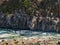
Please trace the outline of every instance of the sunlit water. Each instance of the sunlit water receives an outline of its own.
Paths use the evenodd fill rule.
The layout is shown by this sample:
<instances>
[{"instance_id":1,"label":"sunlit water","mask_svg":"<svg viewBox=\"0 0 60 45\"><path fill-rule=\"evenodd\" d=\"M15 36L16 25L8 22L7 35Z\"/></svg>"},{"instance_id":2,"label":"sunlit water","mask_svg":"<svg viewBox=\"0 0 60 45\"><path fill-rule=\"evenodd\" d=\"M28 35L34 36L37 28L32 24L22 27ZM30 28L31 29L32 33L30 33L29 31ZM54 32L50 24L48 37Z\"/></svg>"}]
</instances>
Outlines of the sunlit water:
<instances>
[{"instance_id":1,"label":"sunlit water","mask_svg":"<svg viewBox=\"0 0 60 45\"><path fill-rule=\"evenodd\" d=\"M46 37L58 38L60 39L60 34L57 33L47 32L36 31L24 30L16 31L16 34L13 30L9 29L0 29L0 39L10 39L14 37L19 37L19 36L24 38L25 37L35 37L33 38L37 37L48 38Z\"/></svg>"}]
</instances>

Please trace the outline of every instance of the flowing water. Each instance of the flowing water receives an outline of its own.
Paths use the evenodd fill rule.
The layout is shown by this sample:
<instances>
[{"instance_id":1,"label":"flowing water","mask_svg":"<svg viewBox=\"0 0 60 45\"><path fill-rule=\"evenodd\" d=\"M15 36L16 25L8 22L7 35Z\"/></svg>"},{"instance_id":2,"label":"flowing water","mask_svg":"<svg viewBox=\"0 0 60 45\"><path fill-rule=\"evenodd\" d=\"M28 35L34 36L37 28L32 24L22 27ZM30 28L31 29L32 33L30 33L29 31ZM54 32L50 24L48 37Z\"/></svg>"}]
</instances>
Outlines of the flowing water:
<instances>
[{"instance_id":1,"label":"flowing water","mask_svg":"<svg viewBox=\"0 0 60 45\"><path fill-rule=\"evenodd\" d=\"M60 34L57 33L47 32L35 31L26 30L22 30L16 31L16 33L11 29L0 29L0 39L10 39L14 37L20 37L18 36L23 37L35 37L33 38L37 37L48 38L46 37L58 38L60 39Z\"/></svg>"}]
</instances>

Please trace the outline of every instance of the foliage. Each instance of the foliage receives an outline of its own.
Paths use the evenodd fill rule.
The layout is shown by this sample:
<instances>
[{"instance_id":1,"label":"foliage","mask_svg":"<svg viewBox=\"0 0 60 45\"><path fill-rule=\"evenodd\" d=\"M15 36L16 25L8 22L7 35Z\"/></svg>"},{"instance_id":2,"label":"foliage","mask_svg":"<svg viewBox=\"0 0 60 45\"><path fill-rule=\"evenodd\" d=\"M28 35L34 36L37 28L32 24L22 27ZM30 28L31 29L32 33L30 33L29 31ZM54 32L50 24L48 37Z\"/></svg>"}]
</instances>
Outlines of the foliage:
<instances>
[{"instance_id":1,"label":"foliage","mask_svg":"<svg viewBox=\"0 0 60 45\"><path fill-rule=\"evenodd\" d=\"M30 4L29 1L30 0L26 0L24 1L24 5L27 9L28 8Z\"/></svg>"},{"instance_id":2,"label":"foliage","mask_svg":"<svg viewBox=\"0 0 60 45\"><path fill-rule=\"evenodd\" d=\"M9 0L7 3L6 1L1 5L0 10L1 11L2 11L6 13L6 12L10 12L10 13L16 9L23 7L27 8L26 9L26 12L30 15L32 15L32 7L30 10L30 5L31 5L29 0ZM40 3L40 8L39 9L42 8L46 10L50 9L48 8L53 8L55 4L55 2L58 0L42 0ZM38 8L38 6L36 7Z\"/></svg>"}]
</instances>

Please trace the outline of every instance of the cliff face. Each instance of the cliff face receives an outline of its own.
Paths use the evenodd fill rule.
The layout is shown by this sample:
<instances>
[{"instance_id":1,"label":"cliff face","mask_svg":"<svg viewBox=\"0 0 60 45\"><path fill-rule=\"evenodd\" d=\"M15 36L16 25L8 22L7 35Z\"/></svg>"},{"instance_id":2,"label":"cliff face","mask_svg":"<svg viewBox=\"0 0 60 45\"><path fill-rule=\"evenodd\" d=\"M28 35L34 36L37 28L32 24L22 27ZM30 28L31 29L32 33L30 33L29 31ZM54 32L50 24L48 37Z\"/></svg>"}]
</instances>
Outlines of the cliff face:
<instances>
[{"instance_id":1,"label":"cliff face","mask_svg":"<svg viewBox=\"0 0 60 45\"><path fill-rule=\"evenodd\" d=\"M49 17L39 17L39 19L35 18L35 21L33 18L31 24L32 24L30 28L31 29L39 30L44 31L53 31L57 32L60 31L60 18L56 17L51 17L53 18Z\"/></svg>"},{"instance_id":2,"label":"cliff face","mask_svg":"<svg viewBox=\"0 0 60 45\"><path fill-rule=\"evenodd\" d=\"M9 27L14 28L18 28L25 29L26 28L27 30L28 26L27 25L29 21L29 16L28 18L27 14L23 14L23 15L18 13L16 14L9 14L7 15L6 13L6 15L2 13L1 15L0 13L0 27L7 27L8 28Z\"/></svg>"},{"instance_id":3,"label":"cliff face","mask_svg":"<svg viewBox=\"0 0 60 45\"><path fill-rule=\"evenodd\" d=\"M51 17L53 18L49 17L39 17L33 16L33 18L31 18L28 16L27 15L27 14L22 13L24 14L19 13L11 14L6 15L8 14L4 15L3 13L0 13L0 27L13 28L26 29L36 30L45 31L58 31L56 32L60 31L60 18L56 17Z\"/></svg>"}]
</instances>

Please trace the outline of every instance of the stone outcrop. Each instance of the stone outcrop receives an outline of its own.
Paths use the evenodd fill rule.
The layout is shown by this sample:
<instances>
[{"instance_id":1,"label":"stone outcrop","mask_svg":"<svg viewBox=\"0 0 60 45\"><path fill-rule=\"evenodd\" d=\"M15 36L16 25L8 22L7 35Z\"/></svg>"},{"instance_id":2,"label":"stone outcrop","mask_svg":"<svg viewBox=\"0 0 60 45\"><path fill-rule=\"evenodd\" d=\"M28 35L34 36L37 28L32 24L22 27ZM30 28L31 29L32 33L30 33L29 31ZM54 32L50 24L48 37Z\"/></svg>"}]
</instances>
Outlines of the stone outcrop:
<instances>
[{"instance_id":1,"label":"stone outcrop","mask_svg":"<svg viewBox=\"0 0 60 45\"><path fill-rule=\"evenodd\" d=\"M0 27L3 27L17 29L15 28L19 29L17 28L22 29L26 29L30 30L28 29L34 30L47 31L58 31L56 32L60 31L60 18L56 17L39 17L33 16L32 20L28 15L23 13L24 14L19 13L11 14L6 14L0 13Z\"/></svg>"}]
</instances>

